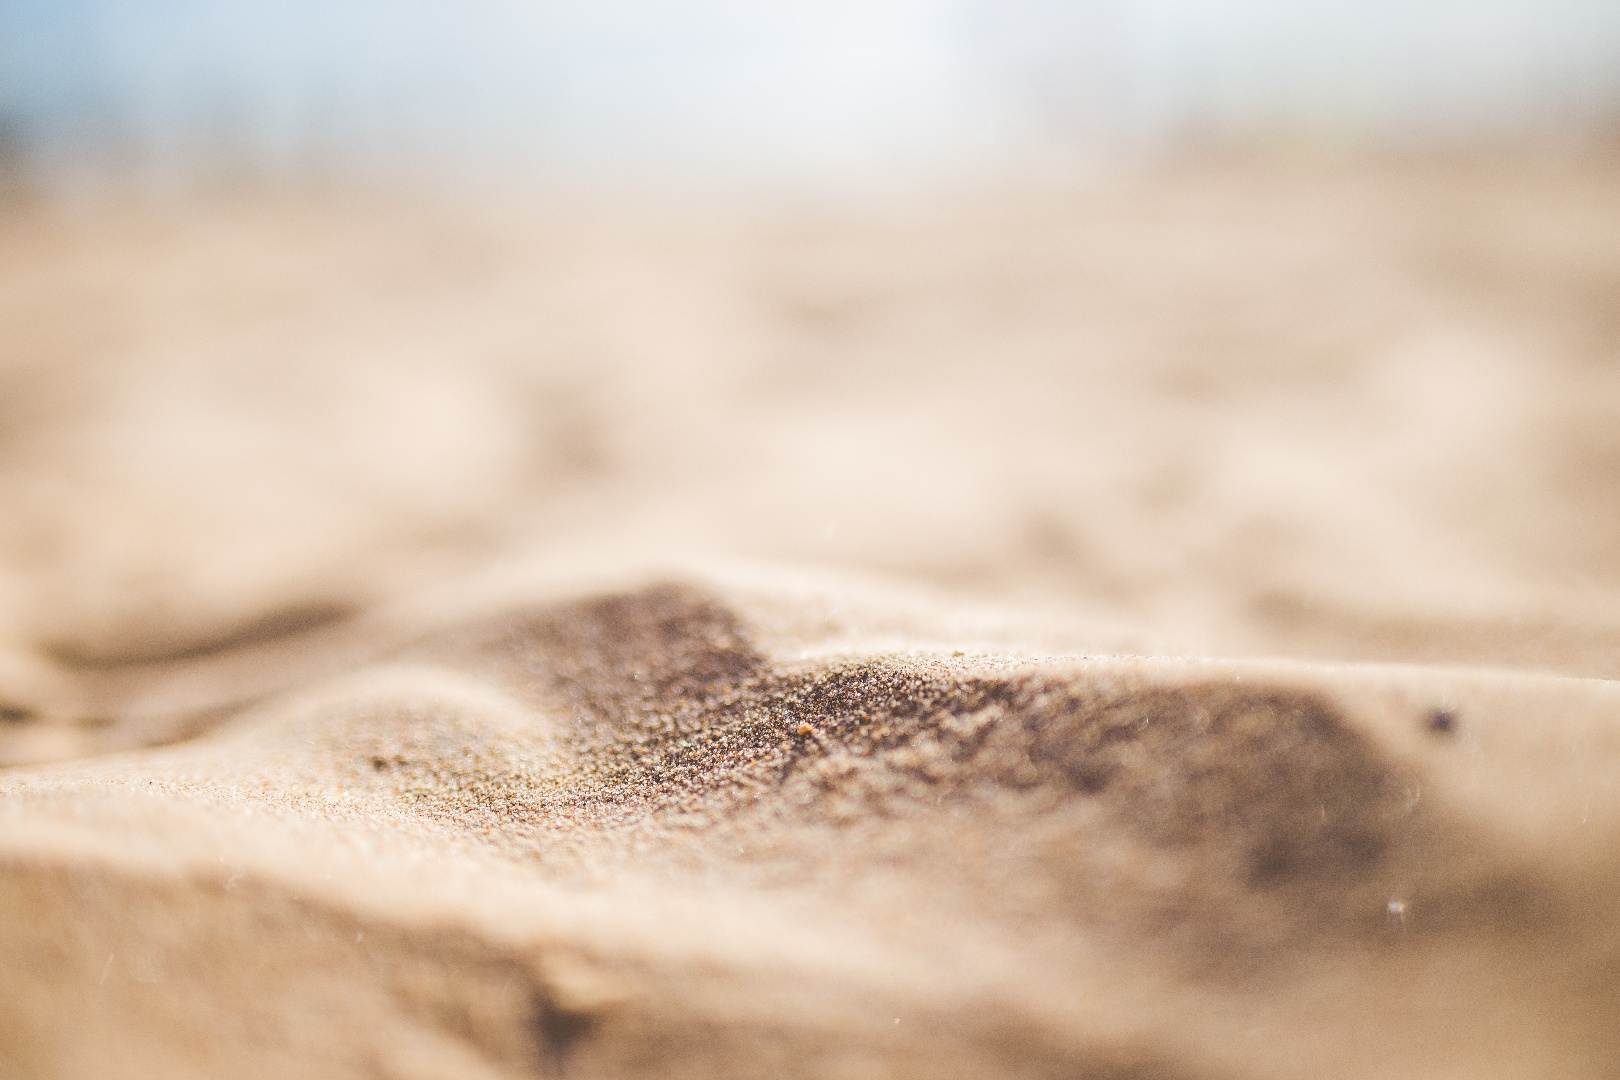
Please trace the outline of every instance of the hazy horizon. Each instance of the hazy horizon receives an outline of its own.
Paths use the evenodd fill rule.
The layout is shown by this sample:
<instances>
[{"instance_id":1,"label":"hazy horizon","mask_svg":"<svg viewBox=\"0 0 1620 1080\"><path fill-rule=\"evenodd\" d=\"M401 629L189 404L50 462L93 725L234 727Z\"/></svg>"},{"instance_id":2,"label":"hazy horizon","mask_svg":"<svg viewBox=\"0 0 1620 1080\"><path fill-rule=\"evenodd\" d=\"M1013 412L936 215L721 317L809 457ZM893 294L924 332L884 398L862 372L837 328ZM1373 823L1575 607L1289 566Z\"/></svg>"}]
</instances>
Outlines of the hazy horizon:
<instances>
[{"instance_id":1,"label":"hazy horizon","mask_svg":"<svg viewBox=\"0 0 1620 1080\"><path fill-rule=\"evenodd\" d=\"M759 6L724 0L655 4L641 0L583 6L486 2L453 8L430 0L211 4L190 0L137 4L122 0L9 0L0 6L0 154L48 182L115 172L180 184L222 170L271 181L340 174L392 177L479 174L643 184L839 185L885 177L954 175L1055 161L1140 155L1187 142L1289 141L1357 148L1449 145L1525 139L1575 145L1613 131L1620 112L1620 8L1582 0L1285 5L1275 0L1090 0L1086 2L930 0Z\"/></svg>"}]
</instances>

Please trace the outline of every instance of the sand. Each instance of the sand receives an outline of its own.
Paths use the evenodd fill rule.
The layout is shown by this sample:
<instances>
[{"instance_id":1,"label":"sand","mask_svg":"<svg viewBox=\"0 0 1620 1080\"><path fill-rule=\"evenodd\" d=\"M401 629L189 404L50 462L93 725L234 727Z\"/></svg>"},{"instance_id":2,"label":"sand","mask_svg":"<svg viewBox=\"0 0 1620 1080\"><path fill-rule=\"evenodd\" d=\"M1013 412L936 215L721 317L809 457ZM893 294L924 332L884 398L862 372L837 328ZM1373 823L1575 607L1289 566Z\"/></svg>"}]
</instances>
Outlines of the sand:
<instances>
[{"instance_id":1,"label":"sand","mask_svg":"<svg viewBox=\"0 0 1620 1080\"><path fill-rule=\"evenodd\" d=\"M1257 160L1171 164L1054 189L792 210L234 193L180 203L9 201L0 214L0 816L0 1075L24 1077L1608 1077L1620 1069L1620 163L1505 155L1444 161Z\"/></svg>"}]
</instances>

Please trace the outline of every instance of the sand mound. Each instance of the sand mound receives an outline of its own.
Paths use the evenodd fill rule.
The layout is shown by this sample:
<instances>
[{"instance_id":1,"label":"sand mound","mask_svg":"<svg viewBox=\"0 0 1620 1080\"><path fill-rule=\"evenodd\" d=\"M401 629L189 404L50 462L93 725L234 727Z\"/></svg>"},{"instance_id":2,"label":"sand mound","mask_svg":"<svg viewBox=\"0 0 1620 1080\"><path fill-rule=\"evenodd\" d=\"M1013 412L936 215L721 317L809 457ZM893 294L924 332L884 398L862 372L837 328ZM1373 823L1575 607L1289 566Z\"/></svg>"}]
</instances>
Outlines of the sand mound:
<instances>
[{"instance_id":1,"label":"sand mound","mask_svg":"<svg viewBox=\"0 0 1620 1080\"><path fill-rule=\"evenodd\" d=\"M179 745L13 775L4 784L6 1070L13 1075L1079 1075L1112 1076L1463 1075L1602 1075L1616 1052L1612 890L1620 879L1620 694L1610 682L1401 668L852 647L863 631L891 640L921 609L872 628L859 603L690 579L529 603L419 635Z\"/></svg>"}]
</instances>

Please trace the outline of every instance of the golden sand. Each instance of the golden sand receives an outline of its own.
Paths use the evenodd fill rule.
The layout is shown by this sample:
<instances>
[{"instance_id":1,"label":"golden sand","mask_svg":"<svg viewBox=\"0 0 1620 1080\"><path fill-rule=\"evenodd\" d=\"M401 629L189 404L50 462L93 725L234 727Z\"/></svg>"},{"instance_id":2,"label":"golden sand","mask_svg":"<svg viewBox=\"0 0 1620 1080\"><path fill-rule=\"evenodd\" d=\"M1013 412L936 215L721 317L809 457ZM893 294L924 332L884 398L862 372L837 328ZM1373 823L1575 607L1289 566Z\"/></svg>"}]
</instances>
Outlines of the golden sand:
<instances>
[{"instance_id":1,"label":"golden sand","mask_svg":"<svg viewBox=\"0 0 1620 1080\"><path fill-rule=\"evenodd\" d=\"M1620 170L1612 162L1505 159L1439 164L1231 164L1168 169L1035 196L816 213L514 212L359 200L238 197L183 207L10 204L0 234L0 742L0 1075L24 1077L1609 1077L1620 1067L1620 267Z\"/></svg>"}]
</instances>

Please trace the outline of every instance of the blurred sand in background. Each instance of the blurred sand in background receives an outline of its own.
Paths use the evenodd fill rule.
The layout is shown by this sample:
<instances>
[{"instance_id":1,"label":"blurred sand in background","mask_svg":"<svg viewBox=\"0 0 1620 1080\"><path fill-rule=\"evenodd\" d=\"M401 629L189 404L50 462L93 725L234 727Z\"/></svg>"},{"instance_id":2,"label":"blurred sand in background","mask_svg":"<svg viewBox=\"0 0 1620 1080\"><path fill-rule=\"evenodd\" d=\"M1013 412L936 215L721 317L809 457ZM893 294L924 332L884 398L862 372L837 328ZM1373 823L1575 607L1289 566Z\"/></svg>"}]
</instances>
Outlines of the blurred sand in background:
<instances>
[{"instance_id":1,"label":"blurred sand in background","mask_svg":"<svg viewBox=\"0 0 1620 1080\"><path fill-rule=\"evenodd\" d=\"M1497 156L1444 161L1219 160L1133 170L1030 196L939 197L814 211L472 205L397 198L234 196L176 205L9 203L0 237L4 336L3 627L11 648L94 665L181 649L282 611L350 608L512 555L614 550L630 561L680 552L822 562L903 575L986 597L1093 613L1207 652L1472 663L1611 677L1620 627L1620 174L1611 157Z\"/></svg>"}]
</instances>

